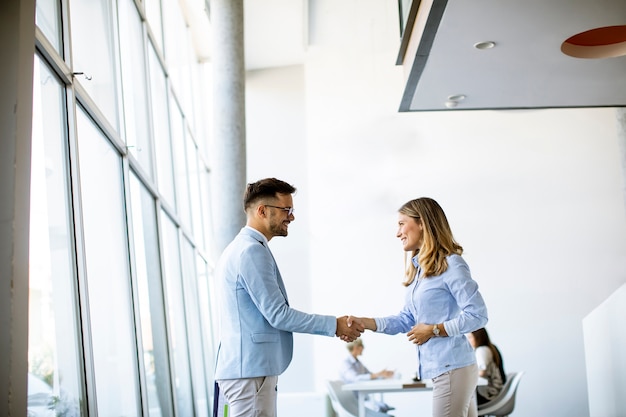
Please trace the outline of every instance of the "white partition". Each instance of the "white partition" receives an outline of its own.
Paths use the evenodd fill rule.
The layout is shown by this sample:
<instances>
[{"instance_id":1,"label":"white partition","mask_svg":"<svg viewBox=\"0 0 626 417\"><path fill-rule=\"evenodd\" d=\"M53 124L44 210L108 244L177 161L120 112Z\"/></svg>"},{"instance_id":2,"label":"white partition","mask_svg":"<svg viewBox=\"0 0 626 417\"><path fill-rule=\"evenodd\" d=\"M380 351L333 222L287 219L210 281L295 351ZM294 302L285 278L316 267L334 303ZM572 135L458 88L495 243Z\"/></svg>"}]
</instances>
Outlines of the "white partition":
<instances>
[{"instance_id":1,"label":"white partition","mask_svg":"<svg viewBox=\"0 0 626 417\"><path fill-rule=\"evenodd\" d=\"M620 417L626 415L626 365L626 286L625 283L607 299L583 319L583 327L587 377L590 417Z\"/></svg>"},{"instance_id":2,"label":"white partition","mask_svg":"<svg viewBox=\"0 0 626 417\"><path fill-rule=\"evenodd\" d=\"M277 415L287 417L291 416L298 417L326 417L334 415L332 408L326 392L289 392L285 393L279 392L277 400Z\"/></svg>"}]
</instances>

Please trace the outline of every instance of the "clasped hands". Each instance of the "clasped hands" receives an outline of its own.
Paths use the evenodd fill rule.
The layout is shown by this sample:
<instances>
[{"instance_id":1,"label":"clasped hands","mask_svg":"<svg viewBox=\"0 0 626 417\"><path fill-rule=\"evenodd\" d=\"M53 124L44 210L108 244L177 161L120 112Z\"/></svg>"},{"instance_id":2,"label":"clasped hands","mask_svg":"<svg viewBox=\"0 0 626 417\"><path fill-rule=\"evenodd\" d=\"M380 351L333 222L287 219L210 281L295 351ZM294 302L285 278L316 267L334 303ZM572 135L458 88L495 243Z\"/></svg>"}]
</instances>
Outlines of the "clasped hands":
<instances>
[{"instance_id":1,"label":"clasped hands","mask_svg":"<svg viewBox=\"0 0 626 417\"><path fill-rule=\"evenodd\" d=\"M337 330L336 335L342 340L346 342L352 342L362 334L366 329L371 330L376 330L376 325L374 319L371 318L348 316L337 317Z\"/></svg>"},{"instance_id":2,"label":"clasped hands","mask_svg":"<svg viewBox=\"0 0 626 417\"><path fill-rule=\"evenodd\" d=\"M346 342L350 342L356 339L366 329L374 331L377 329L375 321L373 318L358 317L350 316L345 316L337 318L337 330L336 335ZM420 345L425 343L435 335L432 332L433 324L417 323L407 334L408 340L413 343Z\"/></svg>"},{"instance_id":3,"label":"clasped hands","mask_svg":"<svg viewBox=\"0 0 626 417\"><path fill-rule=\"evenodd\" d=\"M342 340L346 342L351 342L355 340L364 332L365 328L361 323L353 320L349 320L353 317L351 316L344 316L340 317L337 317L336 336Z\"/></svg>"}]
</instances>

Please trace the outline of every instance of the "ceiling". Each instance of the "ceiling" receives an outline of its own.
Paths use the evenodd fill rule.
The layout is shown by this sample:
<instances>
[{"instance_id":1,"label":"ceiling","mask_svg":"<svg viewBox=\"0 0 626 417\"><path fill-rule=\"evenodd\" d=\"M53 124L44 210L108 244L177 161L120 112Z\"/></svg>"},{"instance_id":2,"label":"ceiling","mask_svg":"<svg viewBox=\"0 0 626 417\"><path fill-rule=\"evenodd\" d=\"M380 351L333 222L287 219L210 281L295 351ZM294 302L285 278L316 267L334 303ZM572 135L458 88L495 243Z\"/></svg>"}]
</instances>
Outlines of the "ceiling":
<instances>
[{"instance_id":1,"label":"ceiling","mask_svg":"<svg viewBox=\"0 0 626 417\"><path fill-rule=\"evenodd\" d=\"M419 23L410 34L411 44L403 39L407 54L402 56L403 46L398 44L398 65L405 65L407 80L403 98L398 105L400 111L416 111L486 109L513 109L569 107L626 106L626 56L598 59L575 58L561 53L561 43L574 35L595 28L626 24L626 1L622 0L414 0L415 19ZM245 21L245 62L248 70L277 66L300 64L304 62L307 42L309 0L244 0ZM480 50L474 47L477 42L494 41L494 48ZM450 102L449 96L463 96L461 100Z\"/></svg>"},{"instance_id":2,"label":"ceiling","mask_svg":"<svg viewBox=\"0 0 626 417\"><path fill-rule=\"evenodd\" d=\"M420 41L417 58L412 65L400 111L460 109L504 109L566 107L626 106L626 56L600 59L573 58L561 52L561 44L571 36L594 28L626 24L626 0L524 0L483 0L461 1L432 0L423 2L417 20L425 9L430 19L423 33L417 34ZM474 47L477 42L494 41L494 48L480 50ZM457 95L466 96L461 101L449 103L448 97ZM430 39L433 46L427 51Z\"/></svg>"}]
</instances>

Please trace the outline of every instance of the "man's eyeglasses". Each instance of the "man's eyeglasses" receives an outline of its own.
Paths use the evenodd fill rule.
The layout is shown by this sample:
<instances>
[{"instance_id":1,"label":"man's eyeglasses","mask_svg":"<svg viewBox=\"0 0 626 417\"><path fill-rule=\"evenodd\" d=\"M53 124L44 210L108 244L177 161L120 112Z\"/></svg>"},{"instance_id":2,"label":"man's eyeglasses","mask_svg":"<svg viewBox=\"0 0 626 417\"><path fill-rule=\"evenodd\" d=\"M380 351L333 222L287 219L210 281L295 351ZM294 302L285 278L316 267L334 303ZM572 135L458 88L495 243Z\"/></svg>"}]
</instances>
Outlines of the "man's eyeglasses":
<instances>
[{"instance_id":1,"label":"man's eyeglasses","mask_svg":"<svg viewBox=\"0 0 626 417\"><path fill-rule=\"evenodd\" d=\"M279 209L284 211L288 213L286 214L289 216L293 215L294 209L293 207L282 207L270 205L265 204L266 207L270 207Z\"/></svg>"}]
</instances>

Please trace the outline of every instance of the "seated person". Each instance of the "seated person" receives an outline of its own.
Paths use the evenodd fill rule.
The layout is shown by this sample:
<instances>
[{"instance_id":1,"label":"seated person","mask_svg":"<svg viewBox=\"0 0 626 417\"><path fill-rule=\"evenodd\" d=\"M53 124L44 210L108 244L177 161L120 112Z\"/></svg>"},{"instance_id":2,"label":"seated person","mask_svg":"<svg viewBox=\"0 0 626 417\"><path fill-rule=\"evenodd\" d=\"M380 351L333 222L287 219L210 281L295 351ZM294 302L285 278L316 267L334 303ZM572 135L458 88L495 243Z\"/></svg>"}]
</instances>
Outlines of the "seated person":
<instances>
[{"instance_id":1,"label":"seated person","mask_svg":"<svg viewBox=\"0 0 626 417\"><path fill-rule=\"evenodd\" d=\"M352 342L347 343L347 348L350 354L345 358L341 365L339 374L342 381L345 383L374 379L387 379L394 377L394 371L384 369L375 373L370 372L360 361L358 357L363 353L364 347L362 340L358 338ZM376 411L385 412L395 409L384 402L374 400L368 397L366 401L366 406Z\"/></svg>"},{"instance_id":2,"label":"seated person","mask_svg":"<svg viewBox=\"0 0 626 417\"><path fill-rule=\"evenodd\" d=\"M502 356L496 346L492 344L485 328L481 328L471 333L467 334L468 340L475 350L479 373L479 377L486 379L487 385L478 385L476 389L477 405L483 404L493 399L501 390L506 380L506 376L504 369Z\"/></svg>"}]
</instances>

